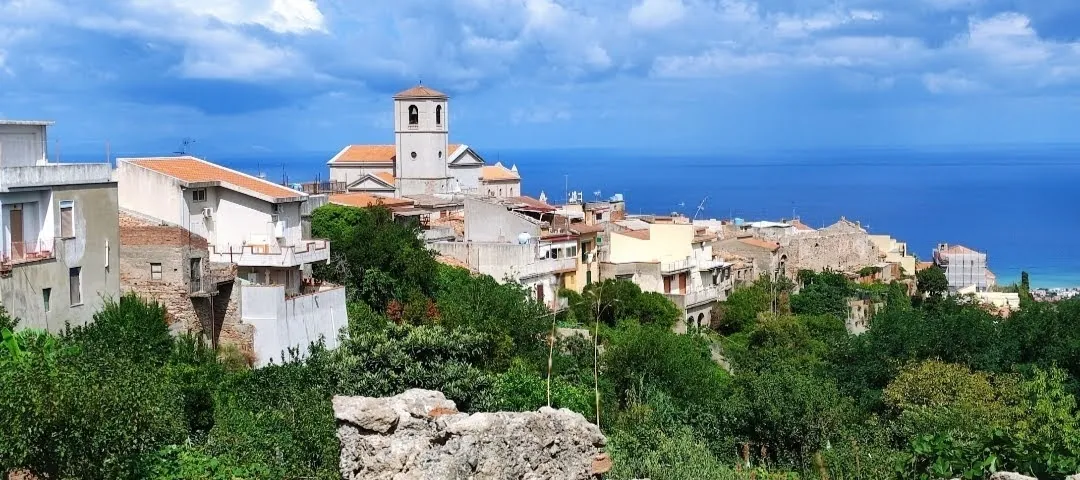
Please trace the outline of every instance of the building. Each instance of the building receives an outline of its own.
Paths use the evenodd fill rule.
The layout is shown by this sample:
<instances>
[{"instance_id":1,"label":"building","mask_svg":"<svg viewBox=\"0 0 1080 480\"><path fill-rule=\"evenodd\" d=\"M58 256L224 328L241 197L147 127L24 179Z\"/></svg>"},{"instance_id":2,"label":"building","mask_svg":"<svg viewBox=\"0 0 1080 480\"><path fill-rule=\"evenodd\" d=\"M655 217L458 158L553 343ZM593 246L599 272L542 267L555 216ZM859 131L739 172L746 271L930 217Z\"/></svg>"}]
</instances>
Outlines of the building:
<instances>
[{"instance_id":1,"label":"building","mask_svg":"<svg viewBox=\"0 0 1080 480\"><path fill-rule=\"evenodd\" d=\"M326 197L315 197L190 156L118 159L116 176L119 183L119 202L127 217L121 235L130 242L121 249L123 288L161 301L168 307L175 329L200 333L214 343L233 343L249 354L254 364L263 365L281 358L284 351L295 347L302 350L322 336L330 348L336 345L339 328L346 324L344 288L315 283L309 274L312 264L329 260L329 241L310 238L310 226L305 227L305 216Z\"/></svg>"},{"instance_id":2,"label":"building","mask_svg":"<svg viewBox=\"0 0 1080 480\"><path fill-rule=\"evenodd\" d=\"M779 243L787 260L784 262L786 274L793 279L799 270L849 272L856 272L863 268L880 264L885 255L874 243L864 228L857 222L850 221L842 217L839 221L825 228L786 236L779 239Z\"/></svg>"},{"instance_id":3,"label":"building","mask_svg":"<svg viewBox=\"0 0 1080 480\"><path fill-rule=\"evenodd\" d=\"M888 235L869 235L869 239L873 242L877 249L885 254L884 261L893 264L897 264L900 266L902 275L914 275L916 271L917 258L909 253L905 242L900 242Z\"/></svg>"},{"instance_id":4,"label":"building","mask_svg":"<svg viewBox=\"0 0 1080 480\"><path fill-rule=\"evenodd\" d=\"M723 272L730 265L715 258L712 247L715 236L695 227L687 219L680 217L637 217L613 222L616 228L609 232L607 245L601 252L601 277L627 280L638 284L643 291L663 293L684 313L674 329L679 332L710 325L712 320L712 307L719 301L725 300L732 287L730 275Z\"/></svg>"},{"instance_id":5,"label":"building","mask_svg":"<svg viewBox=\"0 0 1080 480\"><path fill-rule=\"evenodd\" d=\"M551 221L554 217L555 208L538 200L524 197L502 199L479 197L467 197L464 201L464 233L462 241L436 241L428 243L429 247L443 257L451 258L482 274L489 275L500 281L517 282L524 286L536 300L556 311L564 305L558 295L559 289L577 286L576 276L579 270L579 236L571 230L556 231L551 228Z\"/></svg>"},{"instance_id":6,"label":"building","mask_svg":"<svg viewBox=\"0 0 1080 480\"><path fill-rule=\"evenodd\" d=\"M19 328L40 328L55 332L89 323L107 299L118 297L120 290L117 186L113 180L111 164L105 163L57 163L47 159L47 129L53 122L0 120L0 221L3 233L0 256L0 301L10 315L20 319Z\"/></svg>"},{"instance_id":7,"label":"building","mask_svg":"<svg viewBox=\"0 0 1080 480\"><path fill-rule=\"evenodd\" d=\"M943 269L947 278L950 292L956 292L967 287L973 287L976 292L985 291L996 284L996 277L987 267L987 255L961 245L940 244L933 254L933 263Z\"/></svg>"},{"instance_id":8,"label":"building","mask_svg":"<svg viewBox=\"0 0 1080 480\"><path fill-rule=\"evenodd\" d=\"M331 182L343 185L347 191L400 196L452 194L466 193L500 197L512 197L521 195L521 179L515 166L507 168L498 163L490 167L479 154L466 144L449 144L449 96L428 87L416 86L394 95L394 145L348 145L328 161Z\"/></svg>"},{"instance_id":9,"label":"building","mask_svg":"<svg viewBox=\"0 0 1080 480\"><path fill-rule=\"evenodd\" d=\"M738 263L743 266L736 269L736 278L741 284L752 283L757 280L758 276L767 274L772 276L788 274L787 264L788 258L778 242L764 240L747 236L723 239L718 242L716 248L723 253L720 258L731 258L733 263ZM746 278L747 272L752 272L751 278ZM739 259L743 261L734 260Z\"/></svg>"}]
</instances>

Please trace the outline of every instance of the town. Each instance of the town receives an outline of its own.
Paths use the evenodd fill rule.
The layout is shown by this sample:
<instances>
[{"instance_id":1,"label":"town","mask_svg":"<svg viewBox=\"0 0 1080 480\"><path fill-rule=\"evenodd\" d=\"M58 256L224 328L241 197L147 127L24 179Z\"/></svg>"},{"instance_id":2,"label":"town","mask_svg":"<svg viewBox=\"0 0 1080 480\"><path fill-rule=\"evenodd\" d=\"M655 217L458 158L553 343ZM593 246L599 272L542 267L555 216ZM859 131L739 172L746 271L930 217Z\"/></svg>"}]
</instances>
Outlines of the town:
<instances>
[{"instance_id":1,"label":"town","mask_svg":"<svg viewBox=\"0 0 1080 480\"><path fill-rule=\"evenodd\" d=\"M329 180L281 185L188 155L115 159L115 163L59 163L48 157L46 121L0 121L0 200L5 234L0 295L7 312L23 320L22 327L59 331L67 326L88 324L106 300L130 291L165 305L173 332L198 334L214 345L232 345L252 355L255 365L266 365L291 348L300 348L322 339L332 349L348 319L345 288L314 279L312 266L332 261L333 244L311 236L311 214L326 203L352 207L386 206L402 222L417 222L426 245L438 255L438 261L523 286L533 299L555 312L567 307L562 291L582 292L587 285L611 279L631 281L644 291L664 294L682 312L675 332L694 332L712 325L717 306L737 289L762 277L796 279L801 271L838 272L861 284L901 282L914 295L916 273L931 266L943 269L951 293L970 299L1005 317L1020 306L1019 294L998 290L985 254L959 245L940 244L929 261L916 260L904 242L886 235L871 235L857 222L842 217L827 227L814 229L795 218L766 221L702 219L668 215L628 215L624 196L587 200L577 191L562 199L524 196L523 179L516 165L493 164L467 144L450 144L451 107L448 96L426 86L415 86L392 96L393 144L345 146L327 162ZM851 333L864 332L876 306L870 298L851 298L846 326Z\"/></svg>"}]
</instances>

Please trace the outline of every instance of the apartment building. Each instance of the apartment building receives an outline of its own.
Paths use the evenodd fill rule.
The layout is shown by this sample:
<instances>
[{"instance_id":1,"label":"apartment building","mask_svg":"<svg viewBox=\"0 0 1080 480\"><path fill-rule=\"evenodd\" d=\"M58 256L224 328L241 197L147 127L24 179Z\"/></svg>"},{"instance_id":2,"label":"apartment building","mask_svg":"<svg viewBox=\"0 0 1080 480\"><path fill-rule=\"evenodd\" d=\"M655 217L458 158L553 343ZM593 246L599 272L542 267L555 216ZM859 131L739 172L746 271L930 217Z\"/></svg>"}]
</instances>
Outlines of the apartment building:
<instances>
[{"instance_id":1,"label":"apartment building","mask_svg":"<svg viewBox=\"0 0 1080 480\"><path fill-rule=\"evenodd\" d=\"M108 298L116 298L120 291L118 265L119 254L117 190L109 163L60 163L47 159L47 131L52 122L0 120L0 222L3 234L0 255L0 300L9 314L20 319L20 328L41 328L56 332L68 326L89 324Z\"/></svg>"},{"instance_id":2,"label":"apartment building","mask_svg":"<svg viewBox=\"0 0 1080 480\"><path fill-rule=\"evenodd\" d=\"M255 366L279 360L284 352L294 347L306 351L306 346L322 337L331 348L336 345L339 328L347 324L344 288L316 283L310 276L312 264L329 260L329 241L310 238L310 227L303 221L316 204L327 201L325 197L309 195L190 156L154 158L118 158L119 203L124 212L122 263L124 289L162 300L169 309L176 330L198 331L215 343L233 343L251 355Z\"/></svg>"}]
</instances>

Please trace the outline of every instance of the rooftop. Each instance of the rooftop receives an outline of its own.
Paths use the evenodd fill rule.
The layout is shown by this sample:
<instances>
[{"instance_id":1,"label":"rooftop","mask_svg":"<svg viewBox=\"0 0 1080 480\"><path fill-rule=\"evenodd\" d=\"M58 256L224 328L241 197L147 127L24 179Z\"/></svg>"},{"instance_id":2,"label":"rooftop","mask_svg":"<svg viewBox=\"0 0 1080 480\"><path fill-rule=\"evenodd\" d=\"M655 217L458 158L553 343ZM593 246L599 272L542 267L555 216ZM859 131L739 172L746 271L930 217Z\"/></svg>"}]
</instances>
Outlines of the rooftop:
<instances>
[{"instance_id":1,"label":"rooftop","mask_svg":"<svg viewBox=\"0 0 1080 480\"><path fill-rule=\"evenodd\" d=\"M650 240L651 236L650 230L647 229L643 230L620 231L616 233L633 238L644 240Z\"/></svg>"},{"instance_id":2,"label":"rooftop","mask_svg":"<svg viewBox=\"0 0 1080 480\"><path fill-rule=\"evenodd\" d=\"M795 217L790 223L796 230L803 231L813 231L813 228L805 224L799 219Z\"/></svg>"},{"instance_id":3,"label":"rooftop","mask_svg":"<svg viewBox=\"0 0 1080 480\"><path fill-rule=\"evenodd\" d=\"M176 179L188 184L209 184L225 187L246 194L264 198L273 201L299 201L308 196L299 191L284 187L262 179L232 170L192 156L177 156L179 157L123 158L116 160L139 166Z\"/></svg>"},{"instance_id":4,"label":"rooftop","mask_svg":"<svg viewBox=\"0 0 1080 480\"><path fill-rule=\"evenodd\" d=\"M353 193L333 194L329 196L330 203L347 206L363 208L375 205L384 205L391 208L406 206L410 206L414 204L413 200L389 197L360 192L351 192Z\"/></svg>"},{"instance_id":5,"label":"rooftop","mask_svg":"<svg viewBox=\"0 0 1080 480\"><path fill-rule=\"evenodd\" d=\"M447 95L436 90L420 85L418 85L395 94L393 98L398 99L420 98L425 99L448 99Z\"/></svg>"},{"instance_id":6,"label":"rooftop","mask_svg":"<svg viewBox=\"0 0 1080 480\"><path fill-rule=\"evenodd\" d=\"M941 253L950 254L977 254L981 253L965 246L961 245L954 245L950 246L945 246L947 247L939 250Z\"/></svg>"},{"instance_id":7,"label":"rooftop","mask_svg":"<svg viewBox=\"0 0 1080 480\"><path fill-rule=\"evenodd\" d=\"M396 179L392 173L386 172L377 172L372 175L392 186L396 185Z\"/></svg>"},{"instance_id":8,"label":"rooftop","mask_svg":"<svg viewBox=\"0 0 1080 480\"><path fill-rule=\"evenodd\" d=\"M516 171L516 166L512 169L508 169L499 162L494 165L481 167L481 179L484 181L503 181L520 180L520 176Z\"/></svg>"},{"instance_id":9,"label":"rooftop","mask_svg":"<svg viewBox=\"0 0 1080 480\"><path fill-rule=\"evenodd\" d=\"M50 126L56 124L52 121L36 120L16 120L0 119L0 125L32 126Z\"/></svg>"},{"instance_id":10,"label":"rooftop","mask_svg":"<svg viewBox=\"0 0 1080 480\"><path fill-rule=\"evenodd\" d=\"M556 207L534 198L526 196L505 197L505 203L509 203L512 207L520 209L534 211L544 213L556 212Z\"/></svg>"},{"instance_id":11,"label":"rooftop","mask_svg":"<svg viewBox=\"0 0 1080 480\"><path fill-rule=\"evenodd\" d=\"M779 244L775 242L771 242L751 237L746 237L744 238L739 238L738 241L751 246L767 249L774 252L779 249Z\"/></svg>"},{"instance_id":12,"label":"rooftop","mask_svg":"<svg viewBox=\"0 0 1080 480\"><path fill-rule=\"evenodd\" d=\"M392 164L396 159L396 146L392 144L383 144L363 145L356 144L346 146L331 159L327 164L342 164L357 163L380 164ZM447 154L457 151L462 146L459 144L449 144Z\"/></svg>"},{"instance_id":13,"label":"rooftop","mask_svg":"<svg viewBox=\"0 0 1080 480\"><path fill-rule=\"evenodd\" d=\"M601 225L587 225L583 223L579 223L575 224L571 224L569 227L569 231L579 234L584 234L599 233L604 231L606 229Z\"/></svg>"}]
</instances>

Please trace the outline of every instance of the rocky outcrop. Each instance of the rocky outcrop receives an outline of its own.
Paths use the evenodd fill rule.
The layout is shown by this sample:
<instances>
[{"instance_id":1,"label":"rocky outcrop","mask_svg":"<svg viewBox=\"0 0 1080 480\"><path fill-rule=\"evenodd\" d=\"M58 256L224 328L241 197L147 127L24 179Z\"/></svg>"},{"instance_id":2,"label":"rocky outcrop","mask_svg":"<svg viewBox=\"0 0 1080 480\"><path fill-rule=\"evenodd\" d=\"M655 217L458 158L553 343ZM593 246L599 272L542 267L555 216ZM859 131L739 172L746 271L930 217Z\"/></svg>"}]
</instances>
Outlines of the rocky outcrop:
<instances>
[{"instance_id":1,"label":"rocky outcrop","mask_svg":"<svg viewBox=\"0 0 1080 480\"><path fill-rule=\"evenodd\" d=\"M538 412L465 414L458 412L455 404L436 391L413 389L393 397L381 398L334 396L333 404L341 445L340 468L344 479L440 480L445 479L590 479L611 469L611 460L601 451L607 442L600 430L581 415L565 409L541 408Z\"/></svg>"}]
</instances>

